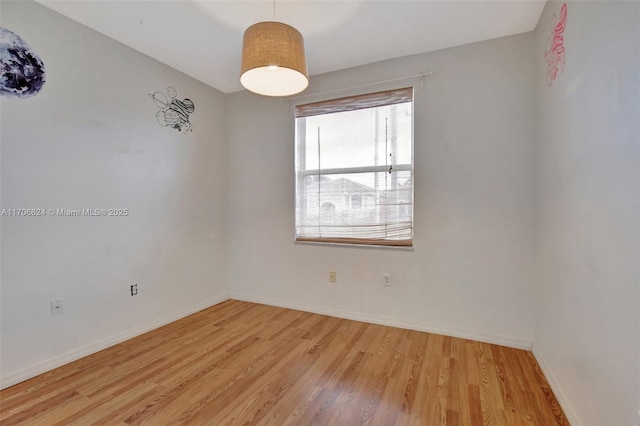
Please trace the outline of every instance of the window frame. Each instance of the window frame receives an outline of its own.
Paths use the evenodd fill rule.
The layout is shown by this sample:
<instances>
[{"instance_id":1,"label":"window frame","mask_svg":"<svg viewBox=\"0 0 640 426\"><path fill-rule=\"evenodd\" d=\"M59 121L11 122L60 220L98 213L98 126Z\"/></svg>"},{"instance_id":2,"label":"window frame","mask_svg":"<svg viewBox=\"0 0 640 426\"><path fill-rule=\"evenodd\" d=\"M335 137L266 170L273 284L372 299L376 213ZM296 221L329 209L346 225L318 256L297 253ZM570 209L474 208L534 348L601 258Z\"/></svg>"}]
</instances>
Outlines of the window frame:
<instances>
[{"instance_id":1,"label":"window frame","mask_svg":"<svg viewBox=\"0 0 640 426\"><path fill-rule=\"evenodd\" d=\"M415 191L415 128L414 124L415 116L415 90L413 86L375 92L334 99L330 99L303 105L295 105L294 111L295 145L295 161L294 170L296 186L294 191L295 213L295 221L294 232L296 242L301 243L366 246L373 247L387 247L412 249L414 245L415 211L414 207ZM319 115L329 114L333 112L298 115L298 109L307 107L311 105L325 105L350 99L365 98L388 92L393 93L398 91L410 92L410 100L401 102L391 102L354 109L366 109L410 102L410 112L411 116L410 125L410 163L392 164L392 172L409 172L411 184L410 204L405 205L410 208L409 239L378 238L336 237L308 237L300 236L298 231L300 226L298 209L306 210L308 206L302 207L301 203L309 203L309 199L305 196L301 196L300 191L305 185L305 181L308 176L346 175L361 173L389 173L389 165L379 165L352 167L304 169L299 171L301 161L306 164L306 160L302 161L301 156L306 156L306 150L300 148L307 145L306 126L298 126L298 118ZM352 206L352 196L358 194L350 193L348 205L350 210L354 210ZM364 197L362 196L361 206L357 210L364 210ZM381 223L373 225L385 226L394 225ZM353 109L346 109L334 112L345 112ZM303 144L299 143L301 139L305 140ZM379 191L376 187L375 192Z\"/></svg>"}]
</instances>

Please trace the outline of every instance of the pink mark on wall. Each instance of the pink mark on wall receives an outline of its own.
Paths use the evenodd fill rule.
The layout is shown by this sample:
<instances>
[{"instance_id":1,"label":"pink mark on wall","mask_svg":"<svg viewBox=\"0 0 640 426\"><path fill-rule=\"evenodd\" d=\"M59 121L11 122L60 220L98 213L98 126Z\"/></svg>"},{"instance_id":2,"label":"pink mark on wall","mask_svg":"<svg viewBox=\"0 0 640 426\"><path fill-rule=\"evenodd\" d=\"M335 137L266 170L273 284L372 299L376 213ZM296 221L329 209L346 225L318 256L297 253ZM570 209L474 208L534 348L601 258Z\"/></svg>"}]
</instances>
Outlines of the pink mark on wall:
<instances>
[{"instance_id":1,"label":"pink mark on wall","mask_svg":"<svg viewBox=\"0 0 640 426\"><path fill-rule=\"evenodd\" d=\"M547 85L550 86L555 79L565 71L566 55L564 44L564 32L566 27L567 15L567 6L565 2L561 8L560 15L558 19L554 13L552 25L553 27L552 34L547 40L544 56L547 66L547 73L546 77Z\"/></svg>"}]
</instances>

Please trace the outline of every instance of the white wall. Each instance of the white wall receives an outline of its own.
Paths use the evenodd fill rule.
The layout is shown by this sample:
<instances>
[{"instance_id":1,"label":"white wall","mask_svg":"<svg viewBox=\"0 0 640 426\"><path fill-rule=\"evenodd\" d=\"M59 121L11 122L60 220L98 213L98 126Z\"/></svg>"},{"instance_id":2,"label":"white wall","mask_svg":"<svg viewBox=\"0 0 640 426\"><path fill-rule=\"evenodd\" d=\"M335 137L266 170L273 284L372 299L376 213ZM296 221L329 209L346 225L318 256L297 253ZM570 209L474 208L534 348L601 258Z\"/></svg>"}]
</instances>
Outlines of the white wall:
<instances>
[{"instance_id":1,"label":"white wall","mask_svg":"<svg viewBox=\"0 0 640 426\"><path fill-rule=\"evenodd\" d=\"M3 2L1 25L23 37L44 59L48 80L42 92L30 99L1 99L2 208L128 208L129 217L2 217L1 350L2 383L3 387L137 333L217 302L227 296L226 201L227 173L225 96L217 91L33 2ZM170 85L176 88L179 100L186 97L194 100L193 132L185 135L157 123L155 106L148 94ZM49 301L63 297L65 314L52 318ZM135 281L139 286L139 295L131 298L128 286Z\"/></svg>"},{"instance_id":2,"label":"white wall","mask_svg":"<svg viewBox=\"0 0 640 426\"><path fill-rule=\"evenodd\" d=\"M534 108L532 33L373 64L313 77L310 93L414 74L423 71L433 71L422 91L419 80L397 83L418 85L415 96L415 250L395 250L294 244L294 123L292 109L288 101L260 97L243 91L228 96L229 220L229 279L232 297L295 307L347 317L396 324L529 348L533 338L531 267L533 228L533 182L532 147ZM392 287L383 287L384 272L392 274ZM337 284L328 283L328 271L337 271Z\"/></svg>"},{"instance_id":3,"label":"white wall","mask_svg":"<svg viewBox=\"0 0 640 426\"><path fill-rule=\"evenodd\" d=\"M640 374L640 304L640 225L640 174L639 87L640 7L639 2L569 2L567 24L565 32L566 70L550 87L546 83L546 65L543 56L554 13L558 16L562 3L553 1L547 4L535 34L535 73L538 101L538 134L536 139L538 179L536 230L537 253L535 342L534 352L545 368L548 378L553 381L567 413L574 424L597 425L633 425L639 422L636 411L640 406L639 378Z\"/></svg>"}]
</instances>

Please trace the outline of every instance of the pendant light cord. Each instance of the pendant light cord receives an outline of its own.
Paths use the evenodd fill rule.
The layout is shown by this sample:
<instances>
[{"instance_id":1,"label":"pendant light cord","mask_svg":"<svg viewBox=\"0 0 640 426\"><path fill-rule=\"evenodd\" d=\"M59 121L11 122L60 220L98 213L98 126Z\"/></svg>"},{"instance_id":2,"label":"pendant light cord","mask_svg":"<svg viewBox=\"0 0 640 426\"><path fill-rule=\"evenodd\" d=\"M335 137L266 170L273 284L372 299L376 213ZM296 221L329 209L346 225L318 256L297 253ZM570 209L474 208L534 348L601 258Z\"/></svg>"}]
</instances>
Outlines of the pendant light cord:
<instances>
[{"instance_id":1,"label":"pendant light cord","mask_svg":"<svg viewBox=\"0 0 640 426\"><path fill-rule=\"evenodd\" d=\"M275 21L276 11L276 4L275 0L273 0L273 21Z\"/></svg>"}]
</instances>

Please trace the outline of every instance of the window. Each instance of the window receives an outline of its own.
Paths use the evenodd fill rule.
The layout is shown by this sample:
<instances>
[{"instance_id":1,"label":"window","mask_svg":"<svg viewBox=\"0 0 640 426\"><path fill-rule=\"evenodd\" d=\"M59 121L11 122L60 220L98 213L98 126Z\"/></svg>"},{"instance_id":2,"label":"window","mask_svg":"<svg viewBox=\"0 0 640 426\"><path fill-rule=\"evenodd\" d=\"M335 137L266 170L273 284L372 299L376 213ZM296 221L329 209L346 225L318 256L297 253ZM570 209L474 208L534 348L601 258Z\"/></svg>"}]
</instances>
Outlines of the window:
<instances>
[{"instance_id":1,"label":"window","mask_svg":"<svg viewBox=\"0 0 640 426\"><path fill-rule=\"evenodd\" d=\"M351 208L354 209L361 209L362 207L362 194L360 193L355 193L351 195Z\"/></svg>"},{"instance_id":2,"label":"window","mask_svg":"<svg viewBox=\"0 0 640 426\"><path fill-rule=\"evenodd\" d=\"M296 106L296 241L396 246L413 246L413 88L400 89Z\"/></svg>"}]
</instances>

